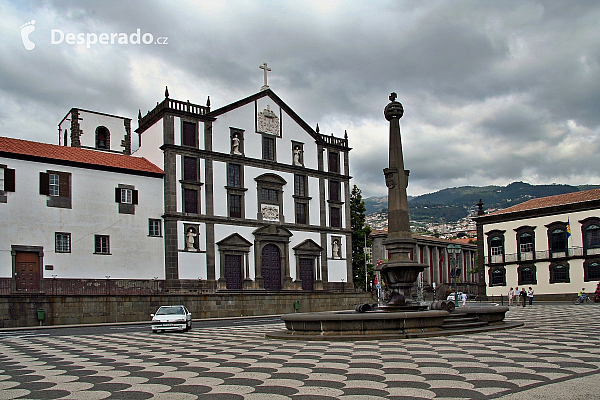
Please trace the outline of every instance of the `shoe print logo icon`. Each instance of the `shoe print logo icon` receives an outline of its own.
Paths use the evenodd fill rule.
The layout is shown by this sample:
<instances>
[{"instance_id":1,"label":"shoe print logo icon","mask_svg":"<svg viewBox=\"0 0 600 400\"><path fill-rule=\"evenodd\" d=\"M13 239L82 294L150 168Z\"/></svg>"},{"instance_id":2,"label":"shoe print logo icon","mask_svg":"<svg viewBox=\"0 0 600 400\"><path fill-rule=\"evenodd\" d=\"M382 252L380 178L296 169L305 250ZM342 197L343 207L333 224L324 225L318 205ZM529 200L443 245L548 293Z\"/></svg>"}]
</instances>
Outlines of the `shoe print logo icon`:
<instances>
[{"instance_id":1,"label":"shoe print logo icon","mask_svg":"<svg viewBox=\"0 0 600 400\"><path fill-rule=\"evenodd\" d=\"M34 43L29 39L29 35L35 30L35 20L31 20L31 21L26 23L21 26L21 36L23 43L24 46L26 50L31 50L35 48L35 43Z\"/></svg>"}]
</instances>

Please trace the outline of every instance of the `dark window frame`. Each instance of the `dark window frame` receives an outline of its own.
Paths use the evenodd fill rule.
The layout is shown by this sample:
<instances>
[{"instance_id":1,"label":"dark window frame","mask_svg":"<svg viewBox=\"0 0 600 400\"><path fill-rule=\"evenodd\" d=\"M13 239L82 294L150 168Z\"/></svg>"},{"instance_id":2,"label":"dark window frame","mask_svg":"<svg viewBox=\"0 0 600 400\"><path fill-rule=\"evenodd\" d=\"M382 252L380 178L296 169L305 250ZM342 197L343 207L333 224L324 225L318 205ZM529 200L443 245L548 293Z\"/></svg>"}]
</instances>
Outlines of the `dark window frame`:
<instances>
[{"instance_id":1,"label":"dark window frame","mask_svg":"<svg viewBox=\"0 0 600 400\"><path fill-rule=\"evenodd\" d=\"M521 287L521 285L537 284L537 270L535 264L524 264L518 266L517 270L518 278L518 283Z\"/></svg>"},{"instance_id":2,"label":"dark window frame","mask_svg":"<svg viewBox=\"0 0 600 400\"><path fill-rule=\"evenodd\" d=\"M55 232L55 253L71 253L71 233L65 232ZM65 250L65 238L66 240L66 246L67 248Z\"/></svg>"},{"instance_id":3,"label":"dark window frame","mask_svg":"<svg viewBox=\"0 0 600 400\"><path fill-rule=\"evenodd\" d=\"M570 283L570 265L566 262L559 262L557 263L551 263L549 267L549 284L562 283Z\"/></svg>"},{"instance_id":4,"label":"dark window frame","mask_svg":"<svg viewBox=\"0 0 600 400\"><path fill-rule=\"evenodd\" d=\"M270 135L262 134L262 160L275 162L277 160L276 149L276 137Z\"/></svg>"},{"instance_id":5,"label":"dark window frame","mask_svg":"<svg viewBox=\"0 0 600 400\"><path fill-rule=\"evenodd\" d=\"M181 142L182 146L185 146L197 148L199 147L199 140L198 125L197 121L181 119ZM191 130L193 124L193 133Z\"/></svg>"},{"instance_id":6,"label":"dark window frame","mask_svg":"<svg viewBox=\"0 0 600 400\"><path fill-rule=\"evenodd\" d=\"M329 150L328 153L328 172L333 173L341 173L340 157L340 153L336 151L333 151Z\"/></svg>"},{"instance_id":7,"label":"dark window frame","mask_svg":"<svg viewBox=\"0 0 600 400\"><path fill-rule=\"evenodd\" d=\"M195 183L200 182L200 171L199 167L200 163L198 157L182 156L182 170L183 182L191 182Z\"/></svg>"},{"instance_id":8,"label":"dark window frame","mask_svg":"<svg viewBox=\"0 0 600 400\"><path fill-rule=\"evenodd\" d=\"M103 255L111 255L110 248L110 236L108 235L94 235L94 254Z\"/></svg>"},{"instance_id":9,"label":"dark window frame","mask_svg":"<svg viewBox=\"0 0 600 400\"><path fill-rule=\"evenodd\" d=\"M600 259L594 258L596 259L589 259L585 260L583 265L584 269L584 282L595 281L600 280Z\"/></svg>"},{"instance_id":10,"label":"dark window frame","mask_svg":"<svg viewBox=\"0 0 600 400\"><path fill-rule=\"evenodd\" d=\"M498 266L489 269L488 275L489 283L489 287L502 286L506 286L506 270L504 266Z\"/></svg>"},{"instance_id":11,"label":"dark window frame","mask_svg":"<svg viewBox=\"0 0 600 400\"><path fill-rule=\"evenodd\" d=\"M151 237L162 237L162 221L161 219L157 219L149 218L148 228L149 228L148 232L148 236Z\"/></svg>"},{"instance_id":12,"label":"dark window frame","mask_svg":"<svg viewBox=\"0 0 600 400\"><path fill-rule=\"evenodd\" d=\"M341 228L343 227L342 218L343 213L342 212L342 208L337 206L330 206L329 211L329 217L330 227L333 228Z\"/></svg>"},{"instance_id":13,"label":"dark window frame","mask_svg":"<svg viewBox=\"0 0 600 400\"><path fill-rule=\"evenodd\" d=\"M201 197L199 188L193 187L183 187L182 194L183 208L183 212L187 214L192 214L199 215L201 210L200 205ZM191 197L192 193L195 193L195 199L188 198L188 193Z\"/></svg>"}]
</instances>

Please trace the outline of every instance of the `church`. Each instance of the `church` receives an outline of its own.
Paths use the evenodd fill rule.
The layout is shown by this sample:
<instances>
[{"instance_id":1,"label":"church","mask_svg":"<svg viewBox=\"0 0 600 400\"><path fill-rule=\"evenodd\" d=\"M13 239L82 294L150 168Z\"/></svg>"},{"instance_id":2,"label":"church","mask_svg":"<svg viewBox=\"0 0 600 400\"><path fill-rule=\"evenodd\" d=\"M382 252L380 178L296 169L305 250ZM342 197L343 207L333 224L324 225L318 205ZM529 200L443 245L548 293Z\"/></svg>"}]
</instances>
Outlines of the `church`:
<instances>
[{"instance_id":1,"label":"church","mask_svg":"<svg viewBox=\"0 0 600 400\"><path fill-rule=\"evenodd\" d=\"M321 134L318 125L313 129L267 86L267 66L263 63L264 83L259 92L211 111L210 97L205 106L171 98L167 88L163 100L145 115L138 114L138 127L132 132L131 119L95 111L73 108L59 124L58 145L43 144L6 138L0 150L0 166L4 178L0 193L0 214L14 214L17 219L30 215L36 216L27 229L16 228L19 224L3 225L2 249L12 249L13 257L3 256L0 276L5 279L13 277L18 266L17 253L35 258L33 283L14 285L12 290L43 288L44 278L164 280L164 287L174 292L200 286L203 292L222 290L306 291L319 290L341 290L352 285L349 153L348 138ZM17 207L20 198L39 188L40 202ZM36 234L29 236L18 232L34 230L39 228ZM20 179L29 168L27 179Z\"/></svg>"}]
</instances>

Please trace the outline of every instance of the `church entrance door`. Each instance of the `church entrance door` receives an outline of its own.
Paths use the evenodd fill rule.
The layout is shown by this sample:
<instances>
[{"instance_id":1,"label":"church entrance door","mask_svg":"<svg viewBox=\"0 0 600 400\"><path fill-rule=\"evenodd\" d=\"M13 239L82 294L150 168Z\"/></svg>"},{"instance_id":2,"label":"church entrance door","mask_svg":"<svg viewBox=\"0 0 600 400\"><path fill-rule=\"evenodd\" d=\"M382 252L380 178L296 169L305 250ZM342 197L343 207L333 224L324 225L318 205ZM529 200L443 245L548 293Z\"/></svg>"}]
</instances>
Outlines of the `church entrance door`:
<instances>
[{"instance_id":1,"label":"church entrance door","mask_svg":"<svg viewBox=\"0 0 600 400\"><path fill-rule=\"evenodd\" d=\"M242 290L242 255L225 255L225 271L226 288L232 290Z\"/></svg>"},{"instance_id":2,"label":"church entrance door","mask_svg":"<svg viewBox=\"0 0 600 400\"><path fill-rule=\"evenodd\" d=\"M264 246L262 252L262 259L261 263L263 280L264 284L264 289L269 290L281 290L282 286L281 279L281 261L279 248L275 245L269 244Z\"/></svg>"},{"instance_id":3,"label":"church entrance door","mask_svg":"<svg viewBox=\"0 0 600 400\"><path fill-rule=\"evenodd\" d=\"M306 258L299 258L300 267L299 272L303 290L314 290L314 259Z\"/></svg>"},{"instance_id":4,"label":"church entrance door","mask_svg":"<svg viewBox=\"0 0 600 400\"><path fill-rule=\"evenodd\" d=\"M31 252L17 252L15 259L15 267L16 289L26 291L40 291L40 277L39 254Z\"/></svg>"}]
</instances>

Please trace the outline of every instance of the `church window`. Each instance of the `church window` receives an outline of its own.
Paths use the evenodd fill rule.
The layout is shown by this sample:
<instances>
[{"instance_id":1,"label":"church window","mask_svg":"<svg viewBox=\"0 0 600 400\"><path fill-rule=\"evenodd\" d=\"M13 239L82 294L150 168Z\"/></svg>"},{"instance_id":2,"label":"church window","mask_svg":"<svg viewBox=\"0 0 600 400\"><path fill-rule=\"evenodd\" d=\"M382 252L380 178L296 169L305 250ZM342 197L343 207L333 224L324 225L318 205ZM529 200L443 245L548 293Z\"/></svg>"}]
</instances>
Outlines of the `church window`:
<instances>
[{"instance_id":1,"label":"church window","mask_svg":"<svg viewBox=\"0 0 600 400\"><path fill-rule=\"evenodd\" d=\"M71 235L70 233L60 232L56 232L55 235L55 252L58 253L71 253Z\"/></svg>"},{"instance_id":2,"label":"church window","mask_svg":"<svg viewBox=\"0 0 600 400\"><path fill-rule=\"evenodd\" d=\"M339 202L340 200L340 189L341 183L338 181L329 181L329 200L332 201Z\"/></svg>"},{"instance_id":3,"label":"church window","mask_svg":"<svg viewBox=\"0 0 600 400\"><path fill-rule=\"evenodd\" d=\"M198 158L184 156L184 181L198 182Z\"/></svg>"},{"instance_id":4,"label":"church window","mask_svg":"<svg viewBox=\"0 0 600 400\"><path fill-rule=\"evenodd\" d=\"M295 206L296 208L296 223L301 224L307 224L307 204L302 202L296 202Z\"/></svg>"},{"instance_id":5,"label":"church window","mask_svg":"<svg viewBox=\"0 0 600 400\"><path fill-rule=\"evenodd\" d=\"M154 237L158 237L162 236L161 231L161 220L159 219L149 219L149 234L147 235Z\"/></svg>"},{"instance_id":6,"label":"church window","mask_svg":"<svg viewBox=\"0 0 600 400\"><path fill-rule=\"evenodd\" d=\"M183 138L182 143L184 146L197 147L197 138L196 129L197 125L193 122L183 121L182 126Z\"/></svg>"},{"instance_id":7,"label":"church window","mask_svg":"<svg viewBox=\"0 0 600 400\"><path fill-rule=\"evenodd\" d=\"M273 202L277 202L278 200L278 191L274 189L267 189L263 188L261 191L261 200L264 200Z\"/></svg>"},{"instance_id":8,"label":"church window","mask_svg":"<svg viewBox=\"0 0 600 400\"><path fill-rule=\"evenodd\" d=\"M262 158L265 160L269 160L274 161L275 159L275 139L271 137L266 136L262 136Z\"/></svg>"},{"instance_id":9,"label":"church window","mask_svg":"<svg viewBox=\"0 0 600 400\"><path fill-rule=\"evenodd\" d=\"M294 180L295 180L294 185L294 195L297 196L305 197L306 195L306 176L302 175L295 175Z\"/></svg>"},{"instance_id":10,"label":"church window","mask_svg":"<svg viewBox=\"0 0 600 400\"><path fill-rule=\"evenodd\" d=\"M328 171L334 173L338 173L340 172L339 163L339 153L335 152L330 152L329 151L328 156L329 164L328 162L329 167Z\"/></svg>"},{"instance_id":11,"label":"church window","mask_svg":"<svg viewBox=\"0 0 600 400\"><path fill-rule=\"evenodd\" d=\"M230 194L229 197L229 216L235 218L242 218L242 195Z\"/></svg>"},{"instance_id":12,"label":"church window","mask_svg":"<svg viewBox=\"0 0 600 400\"><path fill-rule=\"evenodd\" d=\"M241 166L236 164L229 164L228 167L228 186L233 187L241 187Z\"/></svg>"},{"instance_id":13,"label":"church window","mask_svg":"<svg viewBox=\"0 0 600 400\"><path fill-rule=\"evenodd\" d=\"M341 208L339 207L330 207L330 226L336 228L341 228Z\"/></svg>"},{"instance_id":14,"label":"church window","mask_svg":"<svg viewBox=\"0 0 600 400\"><path fill-rule=\"evenodd\" d=\"M198 190L184 188L183 192L184 196L184 212L192 214L198 214Z\"/></svg>"},{"instance_id":15,"label":"church window","mask_svg":"<svg viewBox=\"0 0 600 400\"><path fill-rule=\"evenodd\" d=\"M100 126L96 128L96 148L99 149L106 149L106 150L110 149L110 132L107 128L103 126Z\"/></svg>"},{"instance_id":16,"label":"church window","mask_svg":"<svg viewBox=\"0 0 600 400\"><path fill-rule=\"evenodd\" d=\"M95 254L103 254L107 255L110 254L110 245L109 236L107 235L95 235Z\"/></svg>"}]
</instances>

